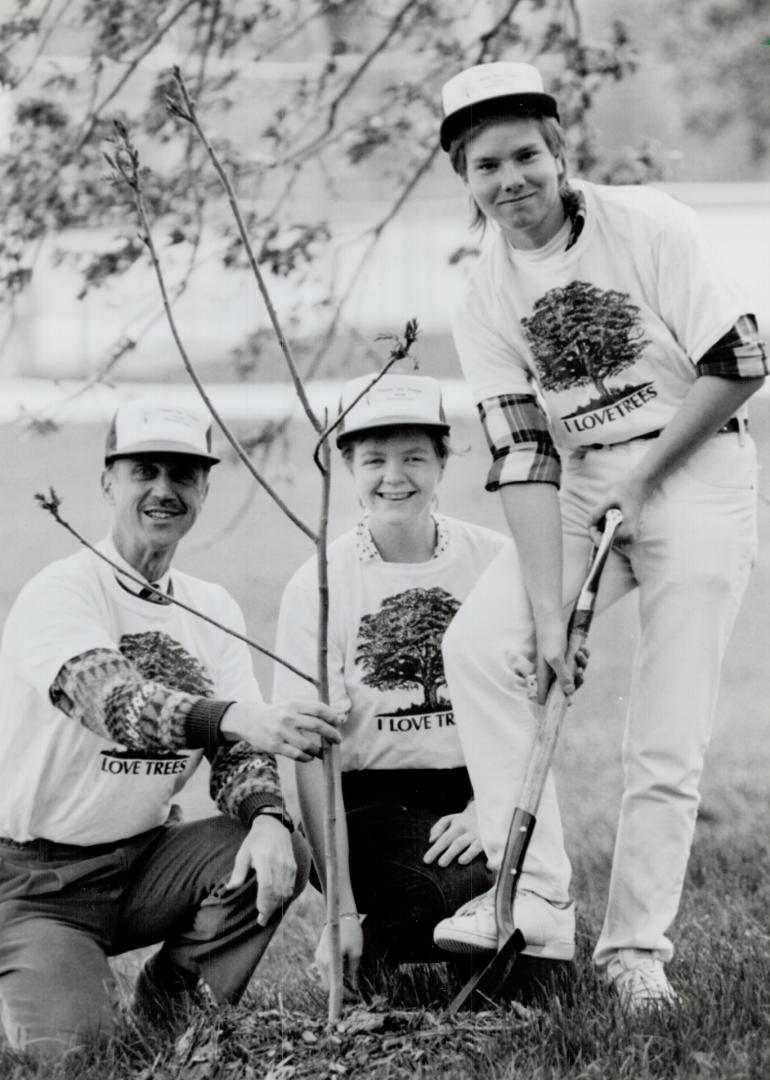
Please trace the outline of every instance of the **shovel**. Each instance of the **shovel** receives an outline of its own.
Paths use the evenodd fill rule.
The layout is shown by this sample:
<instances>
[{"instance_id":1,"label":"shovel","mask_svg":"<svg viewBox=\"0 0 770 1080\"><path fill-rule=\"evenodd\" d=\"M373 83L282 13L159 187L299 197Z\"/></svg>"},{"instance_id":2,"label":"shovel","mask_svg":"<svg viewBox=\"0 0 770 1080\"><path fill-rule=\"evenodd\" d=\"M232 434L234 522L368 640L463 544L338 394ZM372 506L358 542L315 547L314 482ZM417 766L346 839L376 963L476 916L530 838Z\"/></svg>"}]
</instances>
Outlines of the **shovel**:
<instances>
[{"instance_id":1,"label":"shovel","mask_svg":"<svg viewBox=\"0 0 770 1080\"><path fill-rule=\"evenodd\" d=\"M515 926L513 919L513 903L517 885L536 820L536 815L545 782L552 760L568 701L555 679L546 698L525 774L519 805L514 809L495 890L495 908L498 933L498 951L489 963L470 978L450 1003L448 1011L451 1016L463 1009L485 1008L495 1004L500 997L518 958L527 945L523 935ZM591 625L600 578L612 545L615 533L622 522L622 513L616 509L609 509L605 515L603 534L594 552L569 623L566 661L568 666L574 665L576 653L586 640Z\"/></svg>"}]
</instances>

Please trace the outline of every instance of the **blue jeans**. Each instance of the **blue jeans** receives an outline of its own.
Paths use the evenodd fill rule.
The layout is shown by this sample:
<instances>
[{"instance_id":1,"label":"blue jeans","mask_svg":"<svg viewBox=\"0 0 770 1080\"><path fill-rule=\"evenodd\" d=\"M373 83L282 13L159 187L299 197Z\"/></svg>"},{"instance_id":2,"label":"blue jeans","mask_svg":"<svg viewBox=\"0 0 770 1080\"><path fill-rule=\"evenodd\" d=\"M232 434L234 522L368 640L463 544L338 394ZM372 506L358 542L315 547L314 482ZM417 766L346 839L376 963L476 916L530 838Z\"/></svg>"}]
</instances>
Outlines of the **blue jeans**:
<instances>
[{"instance_id":1,"label":"blue jeans","mask_svg":"<svg viewBox=\"0 0 770 1080\"><path fill-rule=\"evenodd\" d=\"M279 912L265 928L257 924L256 879L252 874L240 888L225 891L237 850L245 836L245 828L235 820L219 816L189 823L173 821L128 840L85 848L39 840L26 845L0 840L0 1013L7 1038L13 1047L41 1056L52 1056L81 1043L86 1035L111 1033L117 1001L116 984L106 957L164 942L151 961L154 983L170 994L194 987L202 976L217 1002L237 1002L281 919ZM298 869L295 898L307 882L308 854L302 839L293 838Z\"/></svg>"}]
</instances>

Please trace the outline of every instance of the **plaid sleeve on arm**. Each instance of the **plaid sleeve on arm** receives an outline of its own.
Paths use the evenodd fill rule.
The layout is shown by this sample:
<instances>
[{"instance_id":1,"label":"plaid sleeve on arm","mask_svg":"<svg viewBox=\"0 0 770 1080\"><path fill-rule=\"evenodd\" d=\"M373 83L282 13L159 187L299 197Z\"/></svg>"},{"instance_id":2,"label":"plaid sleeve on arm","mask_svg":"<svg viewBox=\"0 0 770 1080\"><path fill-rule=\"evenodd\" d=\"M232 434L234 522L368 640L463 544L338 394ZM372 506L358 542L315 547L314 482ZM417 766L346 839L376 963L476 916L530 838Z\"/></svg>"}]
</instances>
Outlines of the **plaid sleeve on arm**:
<instances>
[{"instance_id":1,"label":"plaid sleeve on arm","mask_svg":"<svg viewBox=\"0 0 770 1080\"><path fill-rule=\"evenodd\" d=\"M495 491L506 484L526 482L545 482L558 486L560 481L560 461L550 433L546 416L533 395L516 395L512 394L488 398L478 404L481 419L493 460L487 479L486 490Z\"/></svg>"},{"instance_id":2,"label":"plaid sleeve on arm","mask_svg":"<svg viewBox=\"0 0 770 1080\"><path fill-rule=\"evenodd\" d=\"M206 745L211 739L228 704L206 700L199 695L169 688L156 681L144 679L135 666L119 652L107 649L94 649L75 657L62 666L50 688L49 695L53 705L94 733L133 749L148 750L168 750L191 749ZM201 715L202 702L206 709L206 716Z\"/></svg>"},{"instance_id":3,"label":"plaid sleeve on arm","mask_svg":"<svg viewBox=\"0 0 770 1080\"><path fill-rule=\"evenodd\" d=\"M698 375L718 376L729 379L760 378L768 373L766 351L758 336L757 322L754 315L747 314L740 317L732 328L710 348L698 361L696 366Z\"/></svg>"},{"instance_id":4,"label":"plaid sleeve on arm","mask_svg":"<svg viewBox=\"0 0 770 1080\"><path fill-rule=\"evenodd\" d=\"M258 809L267 805L280 807L286 814L274 756L258 752L245 741L221 745L211 765L210 784L210 795L220 811L226 815L240 820L244 826L249 827Z\"/></svg>"}]
</instances>

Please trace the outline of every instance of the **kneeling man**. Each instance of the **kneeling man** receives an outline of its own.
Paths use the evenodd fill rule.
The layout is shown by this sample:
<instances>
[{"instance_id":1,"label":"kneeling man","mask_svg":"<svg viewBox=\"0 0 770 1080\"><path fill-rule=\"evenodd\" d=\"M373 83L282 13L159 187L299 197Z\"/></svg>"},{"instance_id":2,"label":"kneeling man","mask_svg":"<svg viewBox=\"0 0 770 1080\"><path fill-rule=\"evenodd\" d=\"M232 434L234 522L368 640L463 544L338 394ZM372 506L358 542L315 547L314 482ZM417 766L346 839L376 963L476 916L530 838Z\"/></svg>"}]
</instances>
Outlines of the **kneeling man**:
<instances>
[{"instance_id":1,"label":"kneeling man","mask_svg":"<svg viewBox=\"0 0 770 1080\"><path fill-rule=\"evenodd\" d=\"M246 645L171 602L172 597L243 633L241 610L223 588L171 568L176 546L194 524L206 496L213 457L208 421L181 410L137 403L119 408L108 435L102 489L112 513L111 535L96 546L121 570L117 570L88 549L49 565L24 586L6 621L0 654L0 1015L11 1046L42 1056L53 1056L113 1027L116 988L107 957L162 942L141 970L133 1006L141 1014L170 1021L201 993L216 1004L239 1000L286 907L305 885L309 859L283 804L273 753L305 761L318 752L319 735L338 742L334 713L311 698L271 707L262 700ZM220 814L184 824L172 800L205 755L211 763L211 793Z\"/></svg>"}]
</instances>

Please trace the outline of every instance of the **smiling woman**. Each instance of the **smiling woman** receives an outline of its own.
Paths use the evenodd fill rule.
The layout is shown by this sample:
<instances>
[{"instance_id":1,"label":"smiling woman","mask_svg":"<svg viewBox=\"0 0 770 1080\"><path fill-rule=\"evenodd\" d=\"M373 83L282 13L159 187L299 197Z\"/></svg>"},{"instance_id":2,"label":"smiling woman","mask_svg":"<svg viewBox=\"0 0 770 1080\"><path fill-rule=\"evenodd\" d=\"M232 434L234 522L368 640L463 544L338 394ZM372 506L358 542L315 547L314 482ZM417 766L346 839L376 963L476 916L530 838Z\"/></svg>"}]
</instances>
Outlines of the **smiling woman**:
<instances>
[{"instance_id":1,"label":"smiling woman","mask_svg":"<svg viewBox=\"0 0 770 1080\"><path fill-rule=\"evenodd\" d=\"M443 473L447 450L444 440L431 435L426 430L412 427L395 427L372 433L347 444L343 452L343 457L351 471L361 505L369 513L368 528L379 551L385 561L408 562L424 562L432 557L435 545L436 524L430 511L436 496L436 489Z\"/></svg>"},{"instance_id":2,"label":"smiling woman","mask_svg":"<svg viewBox=\"0 0 770 1080\"><path fill-rule=\"evenodd\" d=\"M360 969L363 989L388 989L382 979L401 962L445 960L432 943L433 927L459 903L487 890L491 882L477 833L474 801L444 679L441 649L443 635L465 596L491 560L510 542L498 533L436 513L436 494L449 454L448 431L438 382L428 377L390 374L372 385L373 375L350 381L343 390L342 409L352 406L341 424L338 442L364 513L357 526L330 544L328 553L330 596L329 651L330 701L345 718L341 751L342 773L338 802L342 950L350 978ZM283 593L276 648L310 670L316 665L318 608L315 559L299 568ZM322 771L310 764L297 767L297 783L304 824L321 878L325 859ZM290 672L276 668L274 684L276 700L290 700L299 688ZM324 978L330 961L324 931L315 956Z\"/></svg>"}]
</instances>

